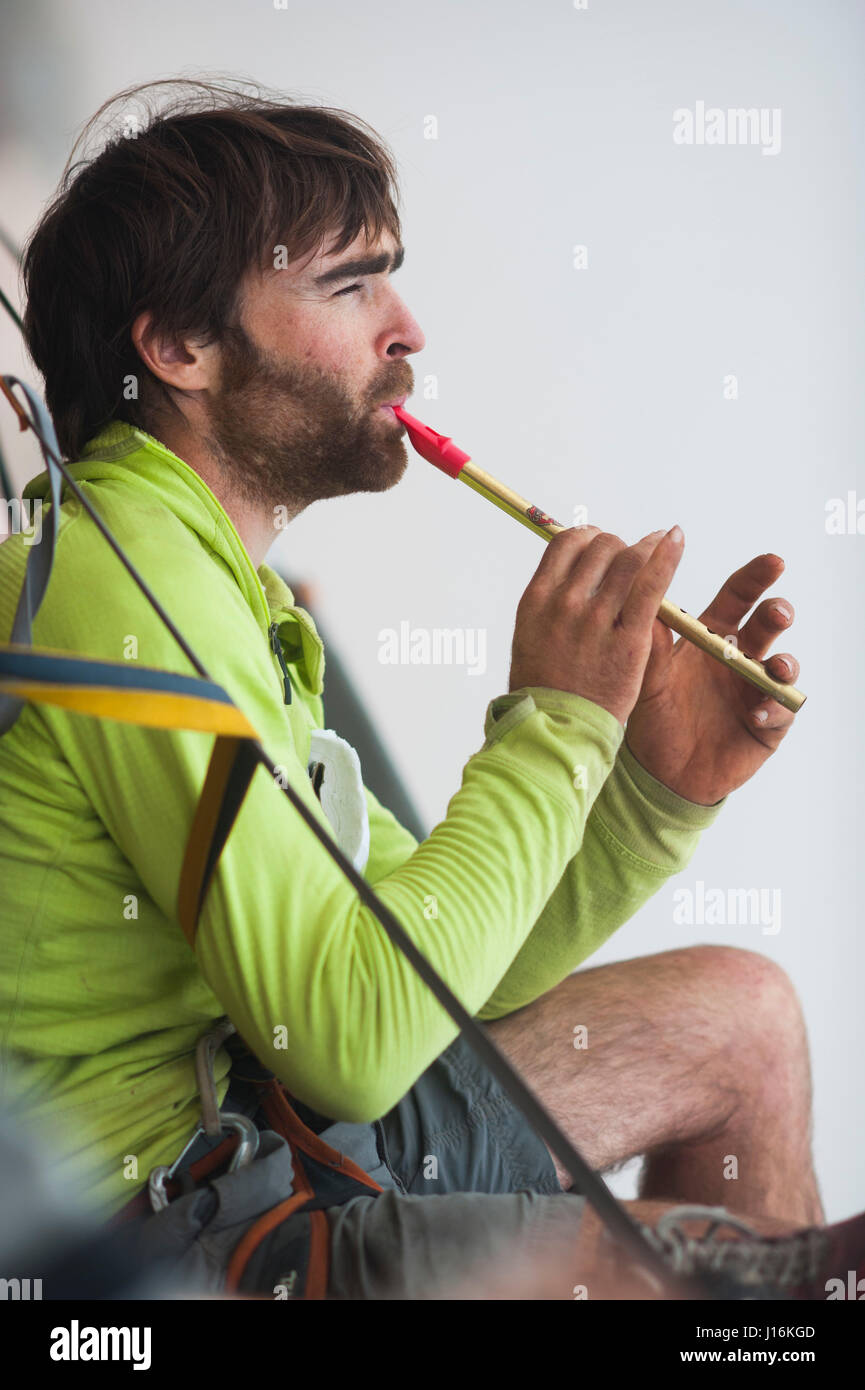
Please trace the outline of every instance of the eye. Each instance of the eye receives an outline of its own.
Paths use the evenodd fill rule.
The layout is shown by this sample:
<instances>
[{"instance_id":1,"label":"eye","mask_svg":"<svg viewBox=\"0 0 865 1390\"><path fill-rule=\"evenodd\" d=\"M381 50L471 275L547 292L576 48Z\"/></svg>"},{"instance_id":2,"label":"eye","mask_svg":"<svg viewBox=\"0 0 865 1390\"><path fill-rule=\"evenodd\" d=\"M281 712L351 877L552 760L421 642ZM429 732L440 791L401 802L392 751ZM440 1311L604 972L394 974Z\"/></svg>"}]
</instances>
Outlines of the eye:
<instances>
[{"instance_id":1,"label":"eye","mask_svg":"<svg viewBox=\"0 0 865 1390\"><path fill-rule=\"evenodd\" d=\"M361 285L356 283L346 287L336 292L333 297L337 297L341 295L345 295L362 289Z\"/></svg>"}]
</instances>

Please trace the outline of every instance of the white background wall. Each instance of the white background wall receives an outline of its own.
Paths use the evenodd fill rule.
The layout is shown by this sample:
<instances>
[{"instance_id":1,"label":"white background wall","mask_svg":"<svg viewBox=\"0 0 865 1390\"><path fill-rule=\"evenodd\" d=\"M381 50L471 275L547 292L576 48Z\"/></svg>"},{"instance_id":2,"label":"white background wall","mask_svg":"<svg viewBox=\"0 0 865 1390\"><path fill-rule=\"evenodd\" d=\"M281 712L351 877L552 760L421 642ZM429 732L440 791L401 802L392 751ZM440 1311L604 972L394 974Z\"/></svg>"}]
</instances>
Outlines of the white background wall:
<instances>
[{"instance_id":1,"label":"white background wall","mask_svg":"<svg viewBox=\"0 0 865 1390\"><path fill-rule=\"evenodd\" d=\"M863 665L860 645L864 536L825 534L827 499L865 492L863 394L863 4L849 1L590 2L583 12L564 0L439 0L439 4L289 0L286 9L250 0L37 0L4 18L0 160L4 223L21 240L52 191L77 128L110 95L135 80L219 71L248 75L297 97L344 107L368 119L395 149L403 182L407 260L395 283L427 333L427 350L412 360L419 389L411 409L472 452L477 461L568 525L579 502L593 521L631 541L654 527L682 524L687 547L671 596L698 613L730 571L767 549L786 558L783 592L798 609L794 642L809 700L781 752L732 800L687 870L616 935L592 965L709 939L764 951L788 970L804 1002L813 1051L817 1164L830 1220L865 1207L861 806ZM316 585L316 608L376 718L428 825L442 818L466 760L480 746L485 705L506 688L515 607L542 554L543 542L415 457L394 491L315 505L292 524L271 557ZM781 108L781 151L771 156L752 146L676 146L672 138L674 108L706 106ZM415 627L485 628L488 670L380 664L378 633L405 618ZM768 936L757 926L674 926L673 889L705 885L782 890L782 930ZM0 433L20 483L36 469L36 458L2 411ZM11 328L0 322L1 367L32 378ZM0 284L14 294L14 269L0 250ZM588 246L588 269L573 269L574 245ZM724 399L725 375L738 377L739 399ZM633 1171L615 1178L620 1193L633 1192ZM438 399L423 399L426 376L437 378ZM437 118L438 139L424 139L427 117Z\"/></svg>"}]
</instances>

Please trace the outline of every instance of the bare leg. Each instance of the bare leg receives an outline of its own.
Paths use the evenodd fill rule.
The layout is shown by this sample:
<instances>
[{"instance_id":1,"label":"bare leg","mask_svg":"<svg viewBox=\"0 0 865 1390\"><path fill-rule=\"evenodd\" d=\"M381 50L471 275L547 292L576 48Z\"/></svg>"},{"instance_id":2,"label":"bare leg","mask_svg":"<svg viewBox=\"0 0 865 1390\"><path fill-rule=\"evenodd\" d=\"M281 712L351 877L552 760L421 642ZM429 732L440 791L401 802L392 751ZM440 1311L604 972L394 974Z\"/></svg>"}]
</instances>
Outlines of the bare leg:
<instances>
[{"instance_id":1,"label":"bare leg","mask_svg":"<svg viewBox=\"0 0 865 1390\"><path fill-rule=\"evenodd\" d=\"M750 950L701 945L581 971L523 1009L486 1025L494 1041L509 1057L590 1164L603 1172L637 1155L646 1155L640 1197L722 1206L741 1215L774 1217L803 1225L817 1225L824 1219L810 1152L810 1071L806 1033L798 1000L786 974L769 959ZM576 1027L586 1028L586 1048L574 1047ZM559 1180L566 1189L572 1181L554 1155Z\"/></svg>"}]
</instances>

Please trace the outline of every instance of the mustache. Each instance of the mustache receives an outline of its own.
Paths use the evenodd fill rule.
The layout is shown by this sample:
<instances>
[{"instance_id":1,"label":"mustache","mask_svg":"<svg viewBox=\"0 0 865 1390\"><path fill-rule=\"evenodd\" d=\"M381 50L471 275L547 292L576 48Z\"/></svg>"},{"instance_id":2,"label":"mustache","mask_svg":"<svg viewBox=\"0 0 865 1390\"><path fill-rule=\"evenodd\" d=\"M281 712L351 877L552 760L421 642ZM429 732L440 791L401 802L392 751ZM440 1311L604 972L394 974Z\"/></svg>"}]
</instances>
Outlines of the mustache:
<instances>
[{"instance_id":1,"label":"mustache","mask_svg":"<svg viewBox=\"0 0 865 1390\"><path fill-rule=\"evenodd\" d=\"M261 349L241 328L229 328L224 334L222 370L219 395L230 395L250 387L270 387L283 390L287 389L301 401L307 396L326 390L348 392L347 384L331 379L319 369L306 376L302 365L292 361L284 361ZM391 368L391 374L372 388L369 405L376 406L415 393L414 373L408 361Z\"/></svg>"},{"instance_id":2,"label":"mustache","mask_svg":"<svg viewBox=\"0 0 865 1390\"><path fill-rule=\"evenodd\" d=\"M414 374L409 370L409 375L391 379L389 383L380 387L376 397L372 404L377 405L384 404L404 396L411 396L414 391Z\"/></svg>"}]
</instances>

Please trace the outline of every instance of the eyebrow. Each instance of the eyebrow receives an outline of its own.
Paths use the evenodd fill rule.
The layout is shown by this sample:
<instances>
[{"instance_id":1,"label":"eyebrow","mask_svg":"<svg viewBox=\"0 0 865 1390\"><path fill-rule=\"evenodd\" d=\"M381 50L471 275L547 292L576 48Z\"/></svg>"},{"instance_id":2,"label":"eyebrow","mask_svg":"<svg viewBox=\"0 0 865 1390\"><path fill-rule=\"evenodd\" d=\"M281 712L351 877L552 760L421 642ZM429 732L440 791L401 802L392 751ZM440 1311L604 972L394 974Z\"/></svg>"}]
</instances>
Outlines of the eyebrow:
<instances>
[{"instance_id":1,"label":"eyebrow","mask_svg":"<svg viewBox=\"0 0 865 1390\"><path fill-rule=\"evenodd\" d=\"M388 271L392 274L403 264L406 249L400 245L392 255L384 251L376 256L344 262L337 265L315 278L313 282L316 287L320 287L358 276L378 274Z\"/></svg>"}]
</instances>

